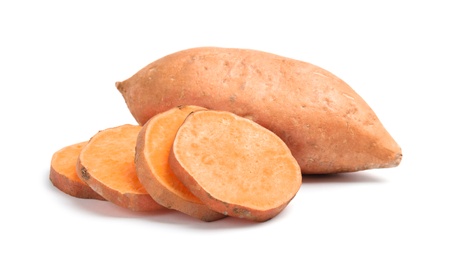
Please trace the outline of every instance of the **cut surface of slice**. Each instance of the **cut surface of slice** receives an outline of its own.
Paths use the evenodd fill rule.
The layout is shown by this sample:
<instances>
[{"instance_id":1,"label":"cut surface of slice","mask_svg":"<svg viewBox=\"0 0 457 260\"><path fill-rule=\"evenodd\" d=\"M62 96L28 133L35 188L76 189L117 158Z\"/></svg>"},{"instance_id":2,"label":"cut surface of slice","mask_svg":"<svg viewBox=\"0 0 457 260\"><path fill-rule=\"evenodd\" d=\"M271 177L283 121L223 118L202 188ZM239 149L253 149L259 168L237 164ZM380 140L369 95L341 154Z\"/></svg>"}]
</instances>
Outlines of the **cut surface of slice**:
<instances>
[{"instance_id":1,"label":"cut surface of slice","mask_svg":"<svg viewBox=\"0 0 457 260\"><path fill-rule=\"evenodd\" d=\"M140 181L155 201L165 207L173 209L204 221L214 221L225 217L225 215L212 210L186 188L179 180L172 171L169 165L168 160L172 144L177 131L187 116L194 111L203 110L204 108L196 106L180 106L156 115L148 121L143 127L138 136L136 151L136 171Z\"/></svg>"},{"instance_id":2,"label":"cut surface of slice","mask_svg":"<svg viewBox=\"0 0 457 260\"><path fill-rule=\"evenodd\" d=\"M90 186L95 191L107 200L119 206L135 211L149 211L164 208L153 200L141 184L136 174L134 159L135 159L135 147L138 134L142 126L125 124L120 126L110 128L100 131L91 138L87 144L81 151L77 164L77 170L78 176Z\"/></svg>"},{"instance_id":3,"label":"cut surface of slice","mask_svg":"<svg viewBox=\"0 0 457 260\"><path fill-rule=\"evenodd\" d=\"M279 137L269 130L250 120L225 111L202 110L194 112L188 116L179 129L174 140L169 159L170 167L181 182L197 197L212 209L226 215L257 221L265 221L279 214L293 198L301 186L302 178L300 167L287 146Z\"/></svg>"},{"instance_id":4,"label":"cut surface of slice","mask_svg":"<svg viewBox=\"0 0 457 260\"><path fill-rule=\"evenodd\" d=\"M76 165L79 154L82 149L87 143L87 141L84 142L76 143L62 148L54 153L51 160L50 172L49 176L50 180L55 187L67 194L74 197L86 199L106 200L97 193L88 185L78 177L76 170Z\"/></svg>"}]
</instances>

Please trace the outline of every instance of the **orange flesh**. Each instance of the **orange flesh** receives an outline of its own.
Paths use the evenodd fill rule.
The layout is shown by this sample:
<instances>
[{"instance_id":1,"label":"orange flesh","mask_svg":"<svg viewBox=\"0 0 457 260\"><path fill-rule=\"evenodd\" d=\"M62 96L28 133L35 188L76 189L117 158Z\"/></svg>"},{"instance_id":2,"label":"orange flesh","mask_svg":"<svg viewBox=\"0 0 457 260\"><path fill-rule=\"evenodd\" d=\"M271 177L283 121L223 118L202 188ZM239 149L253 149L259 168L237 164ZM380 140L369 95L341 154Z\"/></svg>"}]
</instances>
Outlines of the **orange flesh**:
<instances>
[{"instance_id":1,"label":"orange flesh","mask_svg":"<svg viewBox=\"0 0 457 260\"><path fill-rule=\"evenodd\" d=\"M70 180L82 184L86 185L86 183L81 180L78 176L76 170L76 162L80 152L87 143L88 142L83 142L68 146L67 146L56 152L53 156L51 160L51 164L53 169L60 174L66 176Z\"/></svg>"},{"instance_id":2,"label":"orange flesh","mask_svg":"<svg viewBox=\"0 0 457 260\"><path fill-rule=\"evenodd\" d=\"M189 191L175 175L171 169L168 160L171 148L177 131L185 119L191 112L203 108L190 106L185 106L185 107L162 114L162 116L155 117L148 125L147 134L145 138L146 147L145 149L147 164L150 166L155 178L164 186L175 194L184 199L196 203L203 203Z\"/></svg>"},{"instance_id":3,"label":"orange flesh","mask_svg":"<svg viewBox=\"0 0 457 260\"><path fill-rule=\"evenodd\" d=\"M104 184L111 189L124 193L146 194L147 192L141 184L136 174L135 165L134 161L136 140L138 133L142 126L126 125L119 127L107 129L96 134L90 141L81 154L80 159L84 167L90 172L91 178L95 178L100 182Z\"/></svg>"},{"instance_id":4,"label":"orange flesh","mask_svg":"<svg viewBox=\"0 0 457 260\"><path fill-rule=\"evenodd\" d=\"M101 195L96 192L85 182L79 178L76 167L80 151L85 147L88 142L82 142L70 145L63 148L54 153L51 160L51 165L49 177L53 185L63 192L74 197L80 198L91 199L106 200Z\"/></svg>"},{"instance_id":5,"label":"orange flesh","mask_svg":"<svg viewBox=\"0 0 457 260\"><path fill-rule=\"evenodd\" d=\"M293 198L301 184L301 174L299 165L292 155L289 149L280 138L268 130L248 119L236 116L227 112L209 111L198 111L189 116L178 132L175 139L173 149L176 159L185 170L206 193L215 199L229 204L240 205L253 209L266 210L283 205Z\"/></svg>"}]
</instances>

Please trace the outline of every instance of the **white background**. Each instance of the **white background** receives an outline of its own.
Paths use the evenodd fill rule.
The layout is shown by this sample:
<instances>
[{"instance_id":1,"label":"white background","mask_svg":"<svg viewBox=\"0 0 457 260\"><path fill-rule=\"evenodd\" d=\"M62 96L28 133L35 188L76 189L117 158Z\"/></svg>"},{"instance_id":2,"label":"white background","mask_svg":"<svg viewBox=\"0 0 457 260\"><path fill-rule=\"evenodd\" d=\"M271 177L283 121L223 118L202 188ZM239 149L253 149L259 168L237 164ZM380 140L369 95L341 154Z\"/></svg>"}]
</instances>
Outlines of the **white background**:
<instances>
[{"instance_id":1,"label":"white background","mask_svg":"<svg viewBox=\"0 0 457 260\"><path fill-rule=\"evenodd\" d=\"M285 257L303 259L457 259L457 212L456 129L455 125L457 74L457 10L453 1L274 1L114 1L42 1L1 1L0 6L1 162L0 195L2 212L0 216L1 259L23 259L27 256L46 259L175 259L187 257L202 259L276 259ZM127 123L135 123L114 83L127 78L152 61L175 51L200 46L252 48L310 62L329 70L345 81L368 102L403 150L403 161L399 167L320 177L306 177L298 194L279 216L262 224L229 218L209 224L172 211L153 214L134 213L105 202L77 199L60 192L49 182L49 167L52 154L64 146L88 139L99 130Z\"/></svg>"}]
</instances>

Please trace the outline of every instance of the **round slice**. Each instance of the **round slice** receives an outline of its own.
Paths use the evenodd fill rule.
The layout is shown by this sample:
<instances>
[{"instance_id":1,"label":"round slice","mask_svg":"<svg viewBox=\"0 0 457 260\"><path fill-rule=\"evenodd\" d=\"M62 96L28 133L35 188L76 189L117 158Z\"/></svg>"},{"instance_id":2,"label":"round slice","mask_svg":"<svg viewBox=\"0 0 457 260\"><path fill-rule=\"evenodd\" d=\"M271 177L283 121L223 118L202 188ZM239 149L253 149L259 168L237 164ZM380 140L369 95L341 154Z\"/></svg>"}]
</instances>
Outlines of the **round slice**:
<instances>
[{"instance_id":1,"label":"round slice","mask_svg":"<svg viewBox=\"0 0 457 260\"><path fill-rule=\"evenodd\" d=\"M168 160L172 144L177 131L188 115L192 112L205 109L197 106L182 106L173 108L165 112L156 115L148 121L143 127L138 136L136 151L136 169L139 180L155 201L165 207L173 209L204 221L213 221L225 217L225 215L212 210L186 188L177 178L172 171L169 165Z\"/></svg>"},{"instance_id":2,"label":"round slice","mask_svg":"<svg viewBox=\"0 0 457 260\"><path fill-rule=\"evenodd\" d=\"M180 181L197 197L212 209L226 215L257 221L265 221L272 218L281 212L296 194L301 186L302 178L299 165L284 142L272 132L251 120L241 117L229 112L204 110L195 112L189 115L179 129L175 138L169 160L171 168Z\"/></svg>"},{"instance_id":3,"label":"round slice","mask_svg":"<svg viewBox=\"0 0 457 260\"><path fill-rule=\"evenodd\" d=\"M97 193L89 186L78 177L76 170L76 163L80 152L87 142L81 142L67 146L55 152L52 157L49 178L53 185L63 192L74 197L86 199L91 199L106 200Z\"/></svg>"},{"instance_id":4,"label":"round slice","mask_svg":"<svg viewBox=\"0 0 457 260\"><path fill-rule=\"evenodd\" d=\"M154 201L141 184L136 174L134 159L135 159L135 147L138 133L141 129L141 126L127 124L116 127L110 128L100 131L91 138L85 147L81 150L77 164L77 170L78 176L90 186L95 191L107 200L122 207L135 211L149 211L164 208Z\"/></svg>"}]
</instances>

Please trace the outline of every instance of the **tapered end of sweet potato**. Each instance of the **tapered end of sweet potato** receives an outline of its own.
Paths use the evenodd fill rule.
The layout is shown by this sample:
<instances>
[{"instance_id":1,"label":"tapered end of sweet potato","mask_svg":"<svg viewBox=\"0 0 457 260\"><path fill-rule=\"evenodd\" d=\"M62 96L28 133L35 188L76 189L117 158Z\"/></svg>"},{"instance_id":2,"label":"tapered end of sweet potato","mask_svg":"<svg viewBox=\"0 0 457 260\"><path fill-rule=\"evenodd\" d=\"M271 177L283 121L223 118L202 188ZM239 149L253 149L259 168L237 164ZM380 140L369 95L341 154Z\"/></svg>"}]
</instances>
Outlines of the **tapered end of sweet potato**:
<instances>
[{"instance_id":1,"label":"tapered end of sweet potato","mask_svg":"<svg viewBox=\"0 0 457 260\"><path fill-rule=\"evenodd\" d=\"M386 146L386 147L383 148L387 150L384 163L380 164L377 168L390 168L399 166L402 160L403 154L402 155L402 150L401 148L392 137L390 137L390 141L392 146L390 148Z\"/></svg>"},{"instance_id":2,"label":"tapered end of sweet potato","mask_svg":"<svg viewBox=\"0 0 457 260\"><path fill-rule=\"evenodd\" d=\"M118 81L119 82L115 82L115 85L118 90L121 94L124 94L125 92L125 88L124 90L122 82Z\"/></svg>"},{"instance_id":3,"label":"tapered end of sweet potato","mask_svg":"<svg viewBox=\"0 0 457 260\"><path fill-rule=\"evenodd\" d=\"M397 153L394 155L394 159L392 163L389 167L395 167L399 165L400 165L403 156L401 148L399 148Z\"/></svg>"},{"instance_id":4,"label":"tapered end of sweet potato","mask_svg":"<svg viewBox=\"0 0 457 260\"><path fill-rule=\"evenodd\" d=\"M384 127L378 119L378 126L371 131L363 133L361 130L359 133L359 139L358 146L354 147L353 151L360 151L360 156L353 156L352 164L355 170L364 170L397 167L401 163L403 154L401 148L395 140Z\"/></svg>"},{"instance_id":5,"label":"tapered end of sweet potato","mask_svg":"<svg viewBox=\"0 0 457 260\"><path fill-rule=\"evenodd\" d=\"M153 112L151 108L142 102L146 101L145 97L141 97L136 95L134 89L130 88L130 84L131 84L133 79L129 80L116 82L115 85L118 90L121 94L131 114L135 120L139 125L143 125L153 116L158 112ZM146 115L141 114L137 113L137 105L141 103L145 111L148 111ZM164 110L159 112L164 112Z\"/></svg>"}]
</instances>

